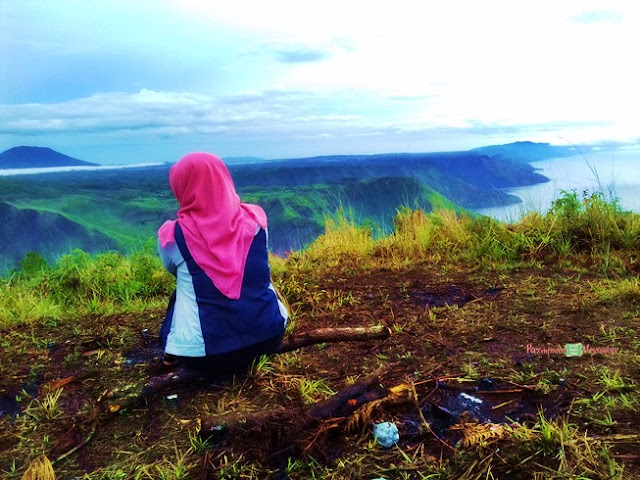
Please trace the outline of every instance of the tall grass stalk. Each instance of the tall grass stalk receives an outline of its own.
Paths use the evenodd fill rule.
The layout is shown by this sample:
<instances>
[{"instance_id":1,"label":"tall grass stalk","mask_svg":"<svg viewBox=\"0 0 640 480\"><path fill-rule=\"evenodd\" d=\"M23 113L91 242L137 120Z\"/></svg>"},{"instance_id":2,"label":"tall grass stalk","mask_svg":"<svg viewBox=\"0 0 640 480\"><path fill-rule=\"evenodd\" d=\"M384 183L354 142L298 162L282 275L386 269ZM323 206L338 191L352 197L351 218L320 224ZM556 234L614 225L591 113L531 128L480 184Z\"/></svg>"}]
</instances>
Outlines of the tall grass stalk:
<instances>
[{"instance_id":1,"label":"tall grass stalk","mask_svg":"<svg viewBox=\"0 0 640 480\"><path fill-rule=\"evenodd\" d=\"M327 268L335 267L346 262L350 264L359 264L372 253L375 243L370 228L360 227L354 222L349 219L340 211L335 218L327 218L325 222L325 233L307 247L304 252L305 258L314 263L320 263Z\"/></svg>"}]
</instances>

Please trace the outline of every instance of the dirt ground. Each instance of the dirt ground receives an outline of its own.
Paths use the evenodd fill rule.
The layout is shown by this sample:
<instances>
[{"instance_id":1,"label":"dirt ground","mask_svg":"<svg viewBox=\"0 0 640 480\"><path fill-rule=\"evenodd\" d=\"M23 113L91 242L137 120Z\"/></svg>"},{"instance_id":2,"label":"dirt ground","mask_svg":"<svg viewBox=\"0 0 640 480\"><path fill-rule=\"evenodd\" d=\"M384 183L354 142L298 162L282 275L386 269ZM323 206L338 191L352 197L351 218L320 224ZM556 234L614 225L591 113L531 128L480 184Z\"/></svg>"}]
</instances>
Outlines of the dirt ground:
<instances>
[{"instance_id":1,"label":"dirt ground","mask_svg":"<svg viewBox=\"0 0 640 480\"><path fill-rule=\"evenodd\" d=\"M61 479L99 471L92 478L129 478L105 475L113 466L158 465L190 448L192 465L186 478L219 478L232 461L263 467L265 478L289 478L292 461L301 460L338 468L341 460L374 453L370 426L377 421L392 421L399 427L399 447L406 453L420 451L423 458L441 462L454 457L462 436L457 426L468 422L492 424L535 424L541 413L548 419L564 418L591 436L639 434L640 422L634 379L640 378L637 335L640 324L637 299L620 297L610 301L594 292L605 280L596 273L583 270L526 269L502 273L436 269L421 264L407 271L376 271L309 284L293 303L296 332L324 327L385 325L391 334L386 339L360 342L326 343L275 356L234 377L168 382L171 373L160 367L157 333L164 312L84 318L24 326L2 332L6 347L1 355L0 403L0 472L17 479L35 453L47 453ZM314 426L296 425L306 408L353 384L382 365L390 366L390 373L367 394L381 399L386 389L402 383L414 385L415 402L382 405L348 428L331 418ZM277 407L294 413L291 418L208 433L209 440L203 445L197 439L203 417L239 412L254 412ZM610 455L625 466L625 478L633 478L640 470L637 442L613 444ZM377 469L389 478L401 478L396 455L379 449L375 451ZM608 422L598 420L604 411L598 401L585 402L601 392L613 397L624 393L629 402L608 407ZM543 349L564 347L571 342L602 350L572 357ZM618 388L602 382L617 372L623 380ZM517 471L512 478L529 478ZM429 423L430 431L424 432L423 420ZM367 403L364 397L351 402Z\"/></svg>"}]
</instances>

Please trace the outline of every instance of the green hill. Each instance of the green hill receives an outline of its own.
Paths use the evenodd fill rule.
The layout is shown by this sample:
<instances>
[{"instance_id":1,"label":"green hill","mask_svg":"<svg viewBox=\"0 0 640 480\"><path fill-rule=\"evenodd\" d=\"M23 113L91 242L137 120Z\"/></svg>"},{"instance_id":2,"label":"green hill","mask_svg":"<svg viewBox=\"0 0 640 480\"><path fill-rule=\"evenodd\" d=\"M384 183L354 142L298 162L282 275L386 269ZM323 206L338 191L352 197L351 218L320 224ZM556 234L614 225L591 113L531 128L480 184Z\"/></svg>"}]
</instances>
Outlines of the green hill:
<instances>
[{"instance_id":1,"label":"green hill","mask_svg":"<svg viewBox=\"0 0 640 480\"><path fill-rule=\"evenodd\" d=\"M431 210L434 205L457 205L461 208L473 208L517 202L517 198L501 192L499 188L547 181L529 166L504 158L498 159L474 152L420 153L322 157L236 164L228 166L243 200L262 204L270 219L271 249L279 253L303 247L323 232L325 219L341 209L352 214L354 219L378 226L381 233L390 230L396 210L403 206ZM56 239L59 250L43 237L35 237L33 242L9 242L6 250L0 254L2 266L10 265L31 250L38 251L50 262L76 245L90 251L112 248L125 252L137 249L154 237L159 224L175 215L177 204L168 186L168 165L117 170L65 172L23 176L0 177L0 200L22 210L46 212L75 223L79 227L64 229L65 239ZM17 223L10 228L13 236L19 236L24 223Z\"/></svg>"}]
</instances>

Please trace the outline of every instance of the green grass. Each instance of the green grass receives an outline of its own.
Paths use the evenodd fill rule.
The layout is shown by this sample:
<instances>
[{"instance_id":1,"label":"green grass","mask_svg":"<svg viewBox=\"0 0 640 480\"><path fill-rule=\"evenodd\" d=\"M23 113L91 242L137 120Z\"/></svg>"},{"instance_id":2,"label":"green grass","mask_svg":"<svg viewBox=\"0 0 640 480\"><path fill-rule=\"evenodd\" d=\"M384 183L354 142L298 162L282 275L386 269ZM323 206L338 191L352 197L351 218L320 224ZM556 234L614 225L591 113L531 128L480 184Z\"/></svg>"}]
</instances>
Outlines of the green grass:
<instances>
[{"instance_id":1,"label":"green grass","mask_svg":"<svg viewBox=\"0 0 640 480\"><path fill-rule=\"evenodd\" d=\"M546 215L532 214L513 224L506 224L484 217L473 217L445 209L428 213L404 208L397 212L394 222L394 232L375 239L373 229L349 219L342 213L324 219L325 232L305 249L294 253L285 261L273 258L274 274L287 273L287 283L277 284L297 303L305 288L298 275L314 271L354 270L387 267L398 268L422 261L459 262L500 270L539 263L557 264L565 261L594 264L606 275L625 272L640 252L640 243L627 241L637 237L640 215L620 211L616 203L606 203L598 193L579 201L575 193L570 193L558 200ZM128 256L113 252L91 255L78 250L62 257L51 267L37 255L27 256L22 263L22 271L0 281L0 325L42 318L52 318L67 314L128 311L144 309L149 305L161 303L172 287L172 280L162 267L154 251L155 245L150 240L145 248ZM639 298L637 278L593 285L601 301L610 302L621 296L634 300Z\"/></svg>"},{"instance_id":2,"label":"green grass","mask_svg":"<svg viewBox=\"0 0 640 480\"><path fill-rule=\"evenodd\" d=\"M93 197L76 195L74 198L64 197L57 201L53 199L47 199L40 201L20 201L12 203L16 207L22 209L30 209L57 214L82 226L91 231L97 231L113 239L124 249L137 247L150 237L149 232L143 232L139 229L133 229L131 225L123 221L121 216L106 202L98 202Z\"/></svg>"},{"instance_id":3,"label":"green grass","mask_svg":"<svg viewBox=\"0 0 640 480\"><path fill-rule=\"evenodd\" d=\"M21 323L91 314L137 312L164 305L173 288L174 280L164 269L152 246L128 256L113 252L98 254L93 256L79 250L64 256L53 266L49 266L39 257L33 254L24 259L22 271L0 281L0 328Z\"/></svg>"}]
</instances>

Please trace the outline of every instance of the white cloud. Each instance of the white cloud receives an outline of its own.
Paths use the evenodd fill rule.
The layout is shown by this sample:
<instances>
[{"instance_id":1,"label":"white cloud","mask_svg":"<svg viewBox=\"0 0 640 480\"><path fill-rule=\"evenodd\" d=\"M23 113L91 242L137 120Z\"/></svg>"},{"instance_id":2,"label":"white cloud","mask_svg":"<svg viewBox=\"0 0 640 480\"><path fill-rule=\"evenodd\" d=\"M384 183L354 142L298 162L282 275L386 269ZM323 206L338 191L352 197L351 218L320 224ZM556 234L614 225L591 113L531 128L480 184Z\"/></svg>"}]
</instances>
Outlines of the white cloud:
<instances>
[{"instance_id":1,"label":"white cloud","mask_svg":"<svg viewBox=\"0 0 640 480\"><path fill-rule=\"evenodd\" d=\"M332 46L324 44L307 44L294 42L280 41L270 41L263 43L252 49L248 49L248 53L254 55L267 55L271 57L276 61L284 63L301 63L322 61L332 56Z\"/></svg>"},{"instance_id":2,"label":"white cloud","mask_svg":"<svg viewBox=\"0 0 640 480\"><path fill-rule=\"evenodd\" d=\"M371 92L339 91L332 92L284 91L247 92L234 95L210 96L185 92L161 92L144 89L134 94L113 92L52 104L33 104L3 105L0 113L0 134L17 136L98 134L111 137L142 138L205 135L260 138L272 136L285 142L303 138L334 139L354 137L387 135L393 137L440 131L479 135L518 134L525 138L546 136L546 141L564 132L587 131L592 135L600 129L599 139L609 134L613 138L634 136L632 130L618 124L588 117L557 116L528 120L491 108L490 98L485 104L489 115L475 102L467 107L448 98L428 97L425 112L422 101L401 102L383 97L376 98ZM464 102L465 98L455 100Z\"/></svg>"},{"instance_id":3,"label":"white cloud","mask_svg":"<svg viewBox=\"0 0 640 480\"><path fill-rule=\"evenodd\" d=\"M0 133L18 135L53 133L69 134L87 132L99 132L110 133L127 132L140 135L173 135L215 133L244 130L269 131L281 128L297 129L296 125L307 124L344 124L360 120L358 115L311 114L304 108L299 108L300 104L313 105L323 101L323 97L309 92L281 92L275 91L216 97L183 92L158 92L144 89L135 94L119 93L109 93L52 104L33 104L3 105L0 115Z\"/></svg>"}]
</instances>

